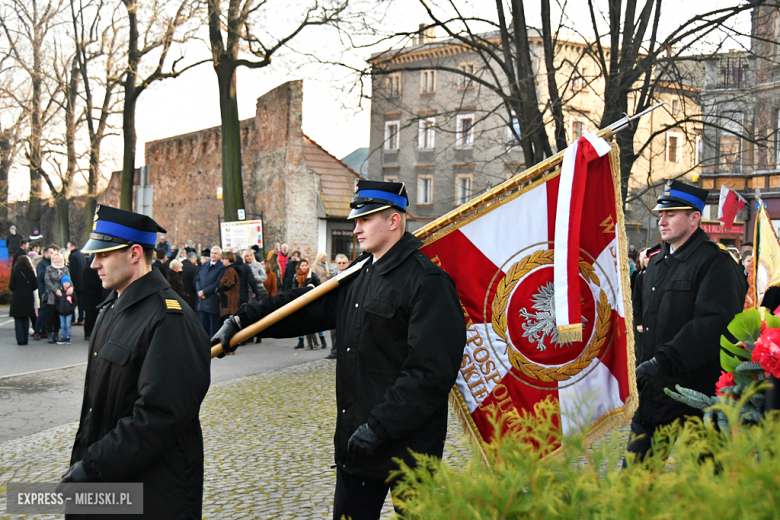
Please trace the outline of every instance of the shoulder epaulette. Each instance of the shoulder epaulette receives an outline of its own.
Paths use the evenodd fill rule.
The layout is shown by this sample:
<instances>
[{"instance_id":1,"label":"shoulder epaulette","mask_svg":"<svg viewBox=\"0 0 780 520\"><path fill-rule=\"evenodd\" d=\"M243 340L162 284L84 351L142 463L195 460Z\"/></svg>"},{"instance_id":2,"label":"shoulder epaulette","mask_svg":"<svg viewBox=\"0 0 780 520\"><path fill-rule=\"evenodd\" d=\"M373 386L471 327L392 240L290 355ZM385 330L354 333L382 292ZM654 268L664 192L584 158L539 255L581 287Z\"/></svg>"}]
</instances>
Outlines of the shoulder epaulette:
<instances>
[{"instance_id":1,"label":"shoulder epaulette","mask_svg":"<svg viewBox=\"0 0 780 520\"><path fill-rule=\"evenodd\" d=\"M167 290L159 292L160 296L165 304L166 312L173 313L179 313L183 312L182 306L178 299L170 297L170 296L174 295L173 291L169 292Z\"/></svg>"}]
</instances>

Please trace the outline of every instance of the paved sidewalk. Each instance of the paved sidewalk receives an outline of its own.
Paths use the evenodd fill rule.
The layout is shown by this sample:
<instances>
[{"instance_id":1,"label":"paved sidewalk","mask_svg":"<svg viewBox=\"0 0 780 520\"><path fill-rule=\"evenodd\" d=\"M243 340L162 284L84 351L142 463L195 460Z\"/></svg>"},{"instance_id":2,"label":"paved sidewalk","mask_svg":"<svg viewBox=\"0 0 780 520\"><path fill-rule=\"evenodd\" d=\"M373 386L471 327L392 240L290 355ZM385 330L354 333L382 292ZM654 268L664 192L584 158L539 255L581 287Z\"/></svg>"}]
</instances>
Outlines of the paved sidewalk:
<instances>
[{"instance_id":1,"label":"paved sidewalk","mask_svg":"<svg viewBox=\"0 0 780 520\"><path fill-rule=\"evenodd\" d=\"M335 361L321 360L293 367L212 385L201 411L205 450L204 518L235 519L330 519L332 512L332 499L335 483L335 469L331 469L333 455L332 438L336 414L335 397ZM5 518L5 486L8 481L27 482L54 482L67 469L70 451L77 424L72 423L0 444L0 518ZM452 416L444 458L449 463L460 464L471 457L471 448L456 420ZM384 507L384 519L393 516L389 498Z\"/></svg>"}]
</instances>

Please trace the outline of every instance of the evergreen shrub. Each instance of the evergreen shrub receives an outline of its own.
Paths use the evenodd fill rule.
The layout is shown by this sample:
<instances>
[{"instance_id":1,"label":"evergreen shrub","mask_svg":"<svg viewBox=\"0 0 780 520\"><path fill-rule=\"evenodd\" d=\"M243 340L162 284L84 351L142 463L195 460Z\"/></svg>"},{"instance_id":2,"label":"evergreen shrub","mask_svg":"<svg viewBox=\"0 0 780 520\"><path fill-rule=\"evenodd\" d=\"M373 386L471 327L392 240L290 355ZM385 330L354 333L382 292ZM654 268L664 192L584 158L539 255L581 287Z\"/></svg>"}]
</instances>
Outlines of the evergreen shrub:
<instances>
[{"instance_id":1,"label":"evergreen shrub","mask_svg":"<svg viewBox=\"0 0 780 520\"><path fill-rule=\"evenodd\" d=\"M627 439L616 431L587 448L587 432L562 438L558 430L555 404L548 401L539 404L535 414L523 417L524 438L505 436L487 448L487 465L476 451L473 458L460 464L450 465L426 456L418 456L418 467L403 466L396 476L401 479L398 490L404 518L411 520L512 519L775 519L780 518L780 419L774 411L756 426L739 425L740 408L746 405L751 395L747 393L739 400L716 404L734 426L729 431L720 431L716 421L704 422L698 418L688 419L683 426L673 425L658 432L653 441L656 448L644 462L629 460L627 469L620 469ZM675 441L672 448L662 449L664 439ZM558 453L551 453L561 442L565 448Z\"/></svg>"}]
</instances>

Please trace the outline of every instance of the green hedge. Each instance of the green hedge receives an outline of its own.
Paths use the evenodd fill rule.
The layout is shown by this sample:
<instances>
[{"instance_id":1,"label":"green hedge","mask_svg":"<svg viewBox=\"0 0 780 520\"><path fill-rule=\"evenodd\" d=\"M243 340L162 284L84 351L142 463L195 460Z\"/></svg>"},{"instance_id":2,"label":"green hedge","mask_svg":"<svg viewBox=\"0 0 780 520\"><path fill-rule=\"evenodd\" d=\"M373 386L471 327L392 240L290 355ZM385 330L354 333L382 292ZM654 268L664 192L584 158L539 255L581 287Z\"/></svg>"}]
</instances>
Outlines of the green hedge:
<instances>
[{"instance_id":1,"label":"green hedge","mask_svg":"<svg viewBox=\"0 0 780 520\"><path fill-rule=\"evenodd\" d=\"M527 442L514 438L506 438L493 446L488 454L491 464L485 465L478 454L460 467L453 467L430 458L420 457L417 469L403 468L398 475L402 480L398 488L405 518L422 520L489 519L711 519L780 519L780 461L776 451L780 449L780 418L774 412L759 426L720 433L715 425L692 419L682 428L669 428L657 435L654 443L666 436L678 436L669 460L664 460L659 452L643 463L630 462L628 470L620 470L625 447L625 436L614 433L587 450L580 435L561 439L554 424L554 406L546 401L537 411L536 417L525 417L523 424ZM723 411L737 424L739 402L724 407ZM566 447L561 454L539 459L562 440Z\"/></svg>"}]
</instances>

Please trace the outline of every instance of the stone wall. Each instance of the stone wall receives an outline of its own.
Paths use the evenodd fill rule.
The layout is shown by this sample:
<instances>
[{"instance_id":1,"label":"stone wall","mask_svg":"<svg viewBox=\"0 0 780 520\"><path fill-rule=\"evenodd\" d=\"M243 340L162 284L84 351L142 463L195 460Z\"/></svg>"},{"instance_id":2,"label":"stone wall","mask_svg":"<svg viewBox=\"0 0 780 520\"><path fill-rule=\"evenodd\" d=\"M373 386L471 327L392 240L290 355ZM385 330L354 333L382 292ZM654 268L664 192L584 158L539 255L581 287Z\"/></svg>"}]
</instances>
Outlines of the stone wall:
<instances>
[{"instance_id":1,"label":"stone wall","mask_svg":"<svg viewBox=\"0 0 780 520\"><path fill-rule=\"evenodd\" d=\"M302 109L302 80L283 84L258 99L255 117L241 122L241 128L244 195L248 218L264 213L266 245L286 241L292 248L302 249L305 255L316 255L317 239L317 196L315 174L306 169L303 152ZM217 187L222 185L221 160L221 128L216 127L147 143L145 150L146 163L150 170L150 181L154 188L154 218L167 229L171 243L181 244L190 239L205 246L219 242L218 220L224 210L222 200L217 199Z\"/></svg>"}]
</instances>

